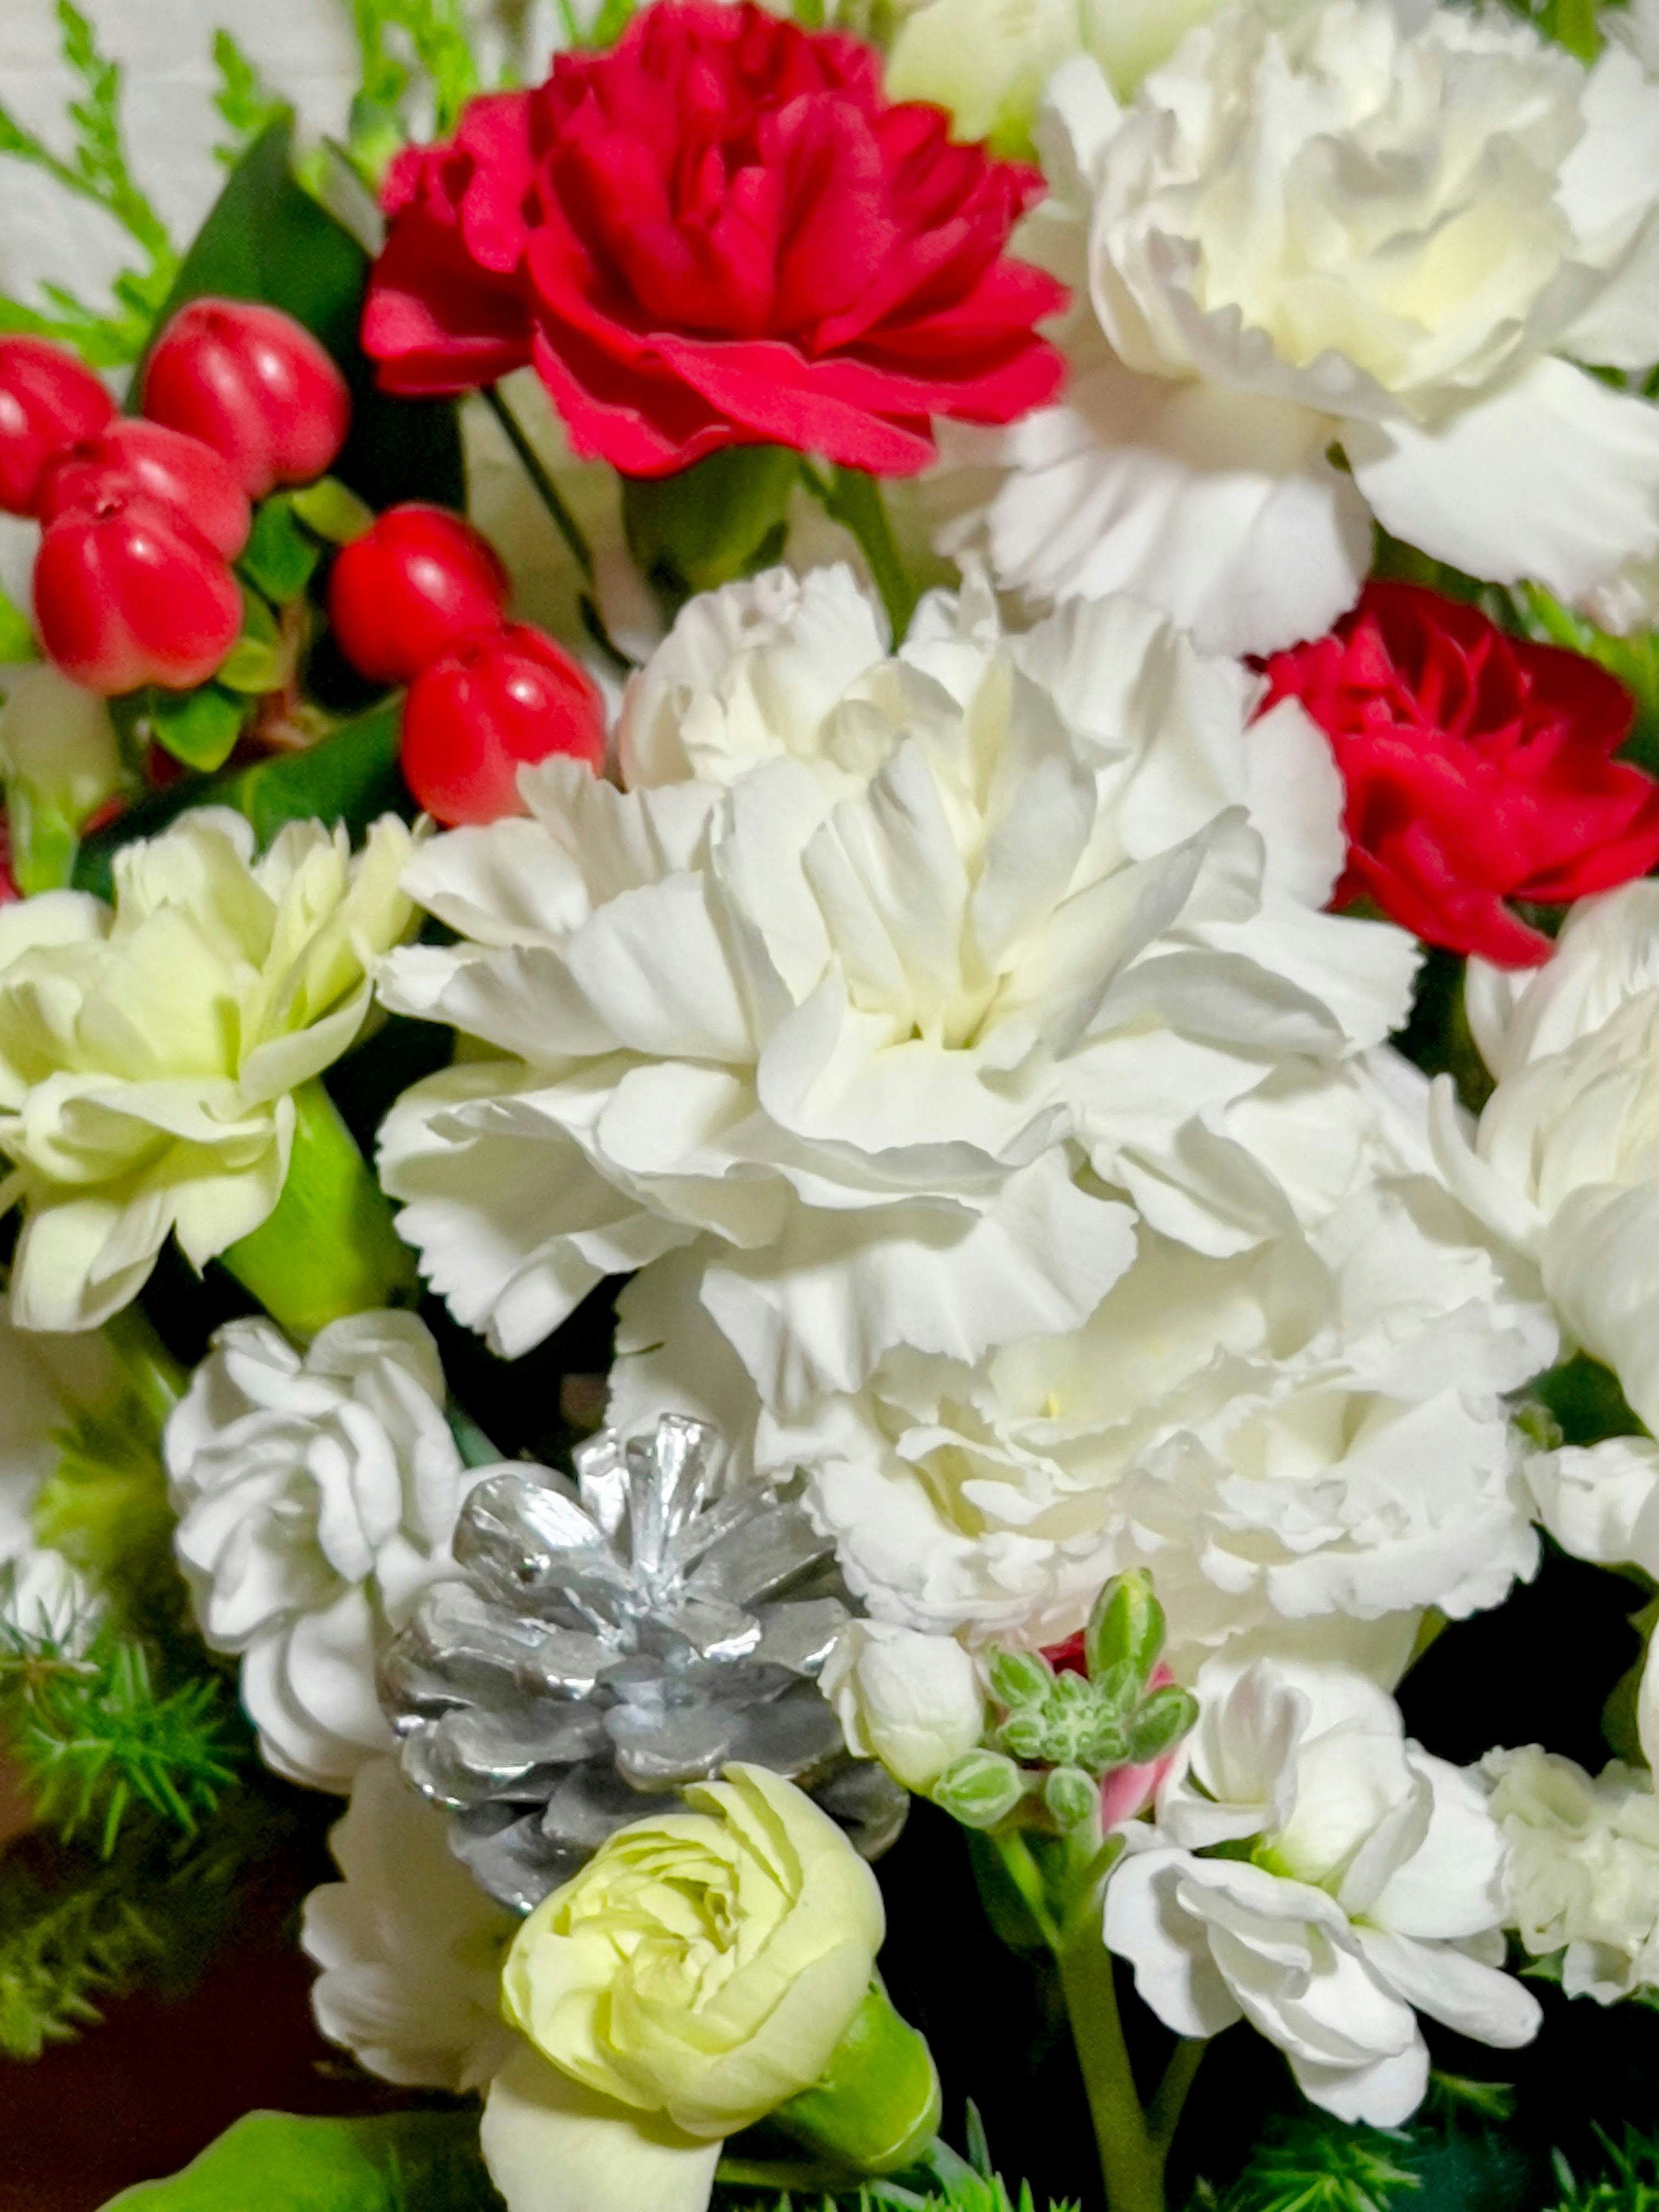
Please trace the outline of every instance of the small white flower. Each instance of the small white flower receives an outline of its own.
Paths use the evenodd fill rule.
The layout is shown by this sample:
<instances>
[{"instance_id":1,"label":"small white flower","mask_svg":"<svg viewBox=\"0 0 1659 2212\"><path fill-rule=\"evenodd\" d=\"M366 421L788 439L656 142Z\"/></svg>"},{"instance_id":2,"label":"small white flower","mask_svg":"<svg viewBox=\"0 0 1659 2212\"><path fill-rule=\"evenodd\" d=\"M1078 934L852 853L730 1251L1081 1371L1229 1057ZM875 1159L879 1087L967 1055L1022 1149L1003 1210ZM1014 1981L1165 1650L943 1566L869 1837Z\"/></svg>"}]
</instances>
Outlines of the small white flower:
<instances>
[{"instance_id":1,"label":"small white flower","mask_svg":"<svg viewBox=\"0 0 1659 2212\"><path fill-rule=\"evenodd\" d=\"M394 1759L375 1758L361 1769L352 1786L349 1809L330 1834L331 1850L344 1880L313 1891L305 1902L301 1941L320 1970L311 1995L317 2023L328 2039L348 2049L373 2073L399 2084L459 2092L479 2088L504 2064L520 2041L500 2017L500 1968L518 1921L480 1889L447 1850L446 1818L404 1782Z\"/></svg>"},{"instance_id":2,"label":"small white flower","mask_svg":"<svg viewBox=\"0 0 1659 2212\"><path fill-rule=\"evenodd\" d=\"M269 1321L234 1322L222 1331L168 1424L164 1447L179 1522L174 1540L205 1638L215 1649L242 1655L242 1696L268 1763L291 1779L343 1790L365 1760L392 1745L375 1692L376 1656L430 1581L455 1571L450 1545L461 1500L480 1474L466 1468L443 1414L444 1380L435 1343L414 1316L390 1311L353 1316L324 1328L303 1357Z\"/></svg>"},{"instance_id":3,"label":"small white flower","mask_svg":"<svg viewBox=\"0 0 1659 2212\"><path fill-rule=\"evenodd\" d=\"M1534 1747L1489 1752L1480 1765L1490 1793L1490 1808L1507 1844L1507 1920L1534 1957L1562 1953L1562 1983L1569 1996L1589 1996L1603 2005L1659 1983L1659 1807L1650 1776L1614 1762L1594 1779L1576 1763Z\"/></svg>"},{"instance_id":4,"label":"small white flower","mask_svg":"<svg viewBox=\"0 0 1659 2212\"><path fill-rule=\"evenodd\" d=\"M371 1001L370 972L379 954L404 932L411 908L398 886L410 838L394 817L379 822L356 860L344 834L313 822L289 824L257 861L250 824L223 809L198 809L155 839L126 846L116 858L114 909L86 894L57 890L0 908L0 1150L15 1170L0 1180L0 1206L25 1208L10 1285L14 1319L30 1329L90 1329L126 1304L143 1285L170 1232L198 1268L262 1224L276 1206L287 1173L295 1114L291 1092L335 1061L356 1037Z\"/></svg>"},{"instance_id":5,"label":"small white flower","mask_svg":"<svg viewBox=\"0 0 1659 2212\"><path fill-rule=\"evenodd\" d=\"M1371 519L1437 557L1497 582L1534 578L1570 601L1611 592L1659 554L1659 409L1594 379L1577 364L1643 369L1659 354L1659 87L1616 45L1589 71L1522 23L1411 0L1332 0L1279 23L1263 5L1237 5L1194 31L1123 107L1091 59L1069 61L1054 78L1041 131L1052 192L1030 231L1034 248L1078 288L1068 336L1074 374L1065 399L1014 426L1002 447L1012 472L988 510L988 539L998 580L1047 601L1130 589L1169 611L1210 648L1261 652L1322 632L1356 597L1370 560Z\"/></svg>"},{"instance_id":6,"label":"small white flower","mask_svg":"<svg viewBox=\"0 0 1659 2212\"><path fill-rule=\"evenodd\" d=\"M842 1632L823 1667L819 1686L838 1713L848 1747L859 1758L878 1758L905 1787L924 1793L956 1759L980 1742L987 1707L975 1663L964 1648L951 1638L931 1635L878 1621L855 1620Z\"/></svg>"},{"instance_id":7,"label":"small white flower","mask_svg":"<svg viewBox=\"0 0 1659 2212\"><path fill-rule=\"evenodd\" d=\"M1570 1339L1615 1370L1631 1404L1650 1429L1659 1427L1659 884L1644 880L1577 905L1569 916L1553 957L1528 979L1499 981L1471 963L1471 1010L1481 1048L1498 1081L1472 1136L1444 1080L1436 1097L1436 1147L1447 1178L1463 1201L1534 1265Z\"/></svg>"},{"instance_id":8,"label":"small white flower","mask_svg":"<svg viewBox=\"0 0 1659 2212\"><path fill-rule=\"evenodd\" d=\"M1542 2019L1535 1998L1499 1968L1504 1910L1503 1841L1477 1784L1405 1738L1395 1704L1364 1677L1343 1668L1261 1660L1244 1670L1215 1660L1199 1676L1200 1717L1182 1761L1160 1790L1153 1831L1127 1831L1133 1849L1106 1887L1105 1942L1133 1963L1139 1993L1167 2025L1183 2036L1210 2037L1243 2016L1286 2053L1300 2087L1311 2100L1347 2120L1397 2125L1416 2108L1427 2086L1428 2058L1416 2011L1500 2049L1528 2043Z\"/></svg>"},{"instance_id":9,"label":"small white flower","mask_svg":"<svg viewBox=\"0 0 1659 2212\"><path fill-rule=\"evenodd\" d=\"M532 816L439 837L416 856L407 883L462 940L394 954L381 992L400 1011L448 1023L506 1057L466 1060L400 1100L383 1131L381 1172L434 1288L509 1354L538 1343L604 1273L631 1270L706 1237L714 1249L704 1291L777 1400L856 1386L896 1343L972 1360L989 1344L1078 1324L1130 1260L1133 1209L1168 1234L1212 1250L1248 1242L1237 1187L1218 1200L1201 1119L1285 1073L1328 1072L1380 1040L1402 1015L1418 955L1402 932L1321 913L1341 862L1340 790L1325 744L1298 710L1249 723L1260 686L1235 664L1205 661L1147 610L1125 602L1069 611L1026 635L1005 639L988 592L930 600L899 655L878 659L873 614L846 574L738 586L689 610L629 700L623 750L647 786L622 793L569 763L549 762L522 779Z\"/></svg>"}]
</instances>

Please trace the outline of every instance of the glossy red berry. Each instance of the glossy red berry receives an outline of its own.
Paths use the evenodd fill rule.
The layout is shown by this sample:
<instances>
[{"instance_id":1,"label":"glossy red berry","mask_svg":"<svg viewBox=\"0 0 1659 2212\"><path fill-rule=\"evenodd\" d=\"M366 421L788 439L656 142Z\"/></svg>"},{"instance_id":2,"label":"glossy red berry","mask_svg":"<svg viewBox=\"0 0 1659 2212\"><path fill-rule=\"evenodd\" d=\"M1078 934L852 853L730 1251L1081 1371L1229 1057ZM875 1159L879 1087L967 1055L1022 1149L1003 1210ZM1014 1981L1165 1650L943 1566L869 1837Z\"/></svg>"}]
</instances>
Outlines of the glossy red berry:
<instances>
[{"instance_id":1,"label":"glossy red berry","mask_svg":"<svg viewBox=\"0 0 1659 2212\"><path fill-rule=\"evenodd\" d=\"M279 485L308 483L325 473L344 441L351 404L345 382L331 356L302 325L275 307L205 297L190 302L173 317L145 364L141 404L146 417L200 439L228 460L249 496L258 501Z\"/></svg>"},{"instance_id":2,"label":"glossy red berry","mask_svg":"<svg viewBox=\"0 0 1659 2212\"><path fill-rule=\"evenodd\" d=\"M0 337L0 509L16 514L34 514L47 471L73 445L101 431L115 412L114 402L100 380L65 349L34 337Z\"/></svg>"},{"instance_id":3,"label":"glossy red berry","mask_svg":"<svg viewBox=\"0 0 1659 2212\"><path fill-rule=\"evenodd\" d=\"M234 560L246 546L251 526L250 502L226 460L201 441L162 425L125 417L76 446L49 471L37 509L47 525L70 513L94 512L114 494L142 495L177 511L224 559Z\"/></svg>"},{"instance_id":4,"label":"glossy red berry","mask_svg":"<svg viewBox=\"0 0 1659 2212\"><path fill-rule=\"evenodd\" d=\"M175 511L137 492L110 493L94 511L70 511L49 526L43 538L34 571L35 622L44 652L72 680L107 696L151 684L183 690L204 683L217 671L241 630L243 614L241 595L226 560Z\"/></svg>"},{"instance_id":5,"label":"glossy red berry","mask_svg":"<svg viewBox=\"0 0 1659 2212\"><path fill-rule=\"evenodd\" d=\"M605 710L599 690L574 660L539 629L512 624L492 634L475 634L428 667L410 687L404 711L401 755L404 776L416 800L440 822L451 825L486 823L526 811L516 785L519 769L560 753L599 768L605 751Z\"/></svg>"},{"instance_id":6,"label":"glossy red berry","mask_svg":"<svg viewBox=\"0 0 1659 2212\"><path fill-rule=\"evenodd\" d=\"M471 633L501 627L511 587L506 570L489 542L460 517L446 509L418 502L390 508L366 533L340 551L330 579L329 610L341 649L355 667L369 678L392 684L410 682L453 644Z\"/></svg>"}]
</instances>

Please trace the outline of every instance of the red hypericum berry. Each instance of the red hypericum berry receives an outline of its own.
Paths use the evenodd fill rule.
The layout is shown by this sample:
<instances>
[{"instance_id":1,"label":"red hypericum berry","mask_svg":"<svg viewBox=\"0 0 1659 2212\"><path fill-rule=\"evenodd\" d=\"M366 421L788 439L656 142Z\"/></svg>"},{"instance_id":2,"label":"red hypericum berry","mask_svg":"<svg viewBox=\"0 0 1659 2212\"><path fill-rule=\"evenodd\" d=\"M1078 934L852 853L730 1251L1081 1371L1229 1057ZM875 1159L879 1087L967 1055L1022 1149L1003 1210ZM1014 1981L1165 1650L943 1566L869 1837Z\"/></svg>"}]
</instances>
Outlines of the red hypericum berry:
<instances>
[{"instance_id":1,"label":"red hypericum berry","mask_svg":"<svg viewBox=\"0 0 1659 2212\"><path fill-rule=\"evenodd\" d=\"M525 811L516 784L519 769L560 753L599 767L605 750L605 710L599 690L575 661L544 634L527 625L512 625L466 639L420 674L410 690L404 710L401 758L404 780L424 810L447 825L484 823Z\"/></svg>"},{"instance_id":2,"label":"red hypericum berry","mask_svg":"<svg viewBox=\"0 0 1659 2212\"><path fill-rule=\"evenodd\" d=\"M329 611L341 649L355 667L373 680L391 684L409 683L459 640L473 633L501 627L511 586L506 571L491 545L459 515L434 506L411 501L382 514L368 531L342 550L333 566L329 589Z\"/></svg>"},{"instance_id":3,"label":"red hypericum berry","mask_svg":"<svg viewBox=\"0 0 1659 2212\"><path fill-rule=\"evenodd\" d=\"M175 511L139 494L115 492L95 512L70 512L46 529L34 568L34 600L38 631L46 654L72 680L105 696L117 696L149 684L180 690L193 688L216 673L240 632L243 617L241 595L225 559Z\"/></svg>"},{"instance_id":4,"label":"red hypericum berry","mask_svg":"<svg viewBox=\"0 0 1659 2212\"><path fill-rule=\"evenodd\" d=\"M71 512L94 513L114 494L137 494L179 512L222 557L233 561L246 546L251 526L251 504L226 460L197 439L156 423L127 417L112 423L104 432L76 446L48 474L37 509L46 525Z\"/></svg>"},{"instance_id":5,"label":"red hypericum berry","mask_svg":"<svg viewBox=\"0 0 1659 2212\"><path fill-rule=\"evenodd\" d=\"M310 483L326 471L344 441L351 403L346 384L331 356L302 325L275 307L205 297L190 302L173 317L149 358L142 384L142 409L149 418L199 438L228 461L251 499L262 500L277 485Z\"/></svg>"},{"instance_id":6,"label":"red hypericum berry","mask_svg":"<svg viewBox=\"0 0 1659 2212\"><path fill-rule=\"evenodd\" d=\"M76 443L100 431L114 414L114 402L100 380L65 349L32 336L0 337L0 509L16 514L33 514L48 470Z\"/></svg>"}]
</instances>

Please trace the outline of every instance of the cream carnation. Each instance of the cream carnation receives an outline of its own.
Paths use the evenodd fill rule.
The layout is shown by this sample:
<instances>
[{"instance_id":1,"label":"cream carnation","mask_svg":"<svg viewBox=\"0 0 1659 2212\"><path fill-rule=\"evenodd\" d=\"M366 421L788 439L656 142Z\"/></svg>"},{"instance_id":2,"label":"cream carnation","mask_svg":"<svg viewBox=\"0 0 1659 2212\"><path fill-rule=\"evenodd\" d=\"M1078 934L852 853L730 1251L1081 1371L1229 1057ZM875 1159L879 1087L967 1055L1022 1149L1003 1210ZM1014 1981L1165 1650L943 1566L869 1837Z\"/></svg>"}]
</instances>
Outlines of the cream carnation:
<instances>
[{"instance_id":1,"label":"cream carnation","mask_svg":"<svg viewBox=\"0 0 1659 2212\"><path fill-rule=\"evenodd\" d=\"M1603 2005L1659 1984L1659 1807L1650 1776L1614 1762L1595 1779L1572 1761L1534 1747L1488 1753L1480 1769L1488 1788L1490 1809L1507 1844L1506 1887L1509 1922L1534 1956L1560 1954L1561 1980L1569 1996L1589 1996Z\"/></svg>"},{"instance_id":2,"label":"cream carnation","mask_svg":"<svg viewBox=\"0 0 1659 2212\"><path fill-rule=\"evenodd\" d=\"M1201 1120L1287 1070L1328 1071L1380 1039L1402 1015L1417 955L1401 932L1320 914L1340 861L1339 793L1325 747L1297 710L1247 726L1256 687L1233 665L1206 662L1146 611L1125 603L1069 611L1024 637L1004 638L984 592L929 603L901 654L870 662L870 616L848 578L749 588L751 623L696 605L639 686L623 753L659 776L695 742L699 777L621 793L565 762L524 775L532 816L436 839L415 858L409 886L463 941L397 953L382 985L393 1007L451 1024L505 1056L468 1060L404 1097L384 1130L381 1173L434 1285L509 1354L542 1339L597 1280L708 1237L707 1303L754 1341L771 1401L858 1386L896 1344L973 1360L991 1343L1078 1325L1129 1262L1135 1212L1176 1239L1228 1250L1261 1232L1218 1199Z\"/></svg>"},{"instance_id":3,"label":"cream carnation","mask_svg":"<svg viewBox=\"0 0 1659 2212\"><path fill-rule=\"evenodd\" d=\"M242 1696L268 1763L289 1778L343 1790L368 1758L393 1747L376 1695L375 1661L428 1583L456 1571L450 1546L461 1499L481 1474L466 1468L443 1413L444 1378L434 1340L414 1316L390 1311L354 1316L325 1328L303 1356L266 1320L229 1323L169 1420L164 1447L179 1523L174 1538L205 1638L215 1649L242 1654Z\"/></svg>"},{"instance_id":4,"label":"cream carnation","mask_svg":"<svg viewBox=\"0 0 1659 2212\"><path fill-rule=\"evenodd\" d=\"M1159 1790L1153 1832L1128 1831L1131 1851L1106 1887L1105 1942L1133 1964L1139 1996L1179 2035L1211 2037L1243 2016L1285 2052L1304 2094L1346 2120L1395 2126L1410 2116L1428 2087L1428 2053L1415 2016L1419 2010L1474 2039L1508 2049L1531 2040L1542 2018L1535 1998L1498 1968L1504 1954L1504 1844L1480 1789L1469 1778L1406 1740L1394 1702L1362 1676L1344 1668L1262 1661L1243 1670L1213 1661L1199 1678L1200 1717L1184 1758Z\"/></svg>"},{"instance_id":5,"label":"cream carnation","mask_svg":"<svg viewBox=\"0 0 1659 2212\"><path fill-rule=\"evenodd\" d=\"M290 824L258 860L250 824L222 809L198 809L155 839L126 847L115 858L115 906L76 892L54 891L0 909L0 1149L15 1170L0 1182L0 1203L25 1208L10 1288L15 1320L30 1329L88 1329L125 1305L143 1285L170 1232L198 1268L263 1224L276 1206L287 1173L295 1115L291 1092L333 1063L355 1039L369 1007L374 962L405 930L411 910L398 884L410 844L404 824L388 816L371 830L366 852L354 860L344 834L313 823Z\"/></svg>"},{"instance_id":6,"label":"cream carnation","mask_svg":"<svg viewBox=\"0 0 1659 2212\"><path fill-rule=\"evenodd\" d=\"M1054 191L1032 233L1037 249L1079 285L1070 391L1006 434L1011 476L988 510L988 538L998 580L1047 600L1133 590L1170 611L1212 648L1262 651L1321 633L1354 599L1370 562L1371 519L1437 557L1495 581L1533 578L1580 603L1659 556L1659 411L1575 366L1639 368L1659 356L1659 94L1631 52L1612 46L1590 71L1522 24L1413 0L1329 0L1280 26L1261 5L1234 7L1193 32L1123 108L1091 60L1068 63L1051 87L1047 165Z\"/></svg>"},{"instance_id":7,"label":"cream carnation","mask_svg":"<svg viewBox=\"0 0 1659 2212\"><path fill-rule=\"evenodd\" d=\"M359 1770L348 1810L330 1834L330 1847L343 1879L310 1893L304 1907L301 1942L320 1970L311 1993L317 2024L329 2039L349 2049L369 2071L401 2084L458 2092L482 2087L511 2054L515 2039L499 2017L501 1964L516 1924L513 1916L483 1893L447 1850L446 1818L406 1785L394 1760L376 1758Z\"/></svg>"}]
</instances>

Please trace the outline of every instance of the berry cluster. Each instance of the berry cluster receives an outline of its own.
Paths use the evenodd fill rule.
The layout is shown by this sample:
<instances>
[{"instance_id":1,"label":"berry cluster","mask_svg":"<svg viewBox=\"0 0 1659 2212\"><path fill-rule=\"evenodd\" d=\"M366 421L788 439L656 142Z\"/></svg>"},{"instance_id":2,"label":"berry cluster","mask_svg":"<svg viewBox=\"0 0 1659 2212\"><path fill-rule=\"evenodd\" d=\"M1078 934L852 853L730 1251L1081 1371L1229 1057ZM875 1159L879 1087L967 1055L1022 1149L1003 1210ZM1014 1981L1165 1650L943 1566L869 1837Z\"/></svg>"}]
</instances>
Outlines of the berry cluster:
<instances>
[{"instance_id":1,"label":"berry cluster","mask_svg":"<svg viewBox=\"0 0 1659 2212\"><path fill-rule=\"evenodd\" d=\"M434 818L449 825L484 823L523 810L516 783L519 769L558 753L599 766L606 749L604 702L597 688L579 665L543 631L507 618L509 579L493 548L460 517L436 507L410 502L390 510L338 555L330 582L329 612L341 649L362 674L389 684L409 684L402 738L402 771L413 795Z\"/></svg>"},{"instance_id":2,"label":"berry cluster","mask_svg":"<svg viewBox=\"0 0 1659 2212\"><path fill-rule=\"evenodd\" d=\"M343 441L350 416L348 388L331 357L302 326L270 307L203 298L187 304L168 324L149 356L139 386L141 416L119 418L103 384L64 350L27 336L0 339L0 507L40 520L44 530L34 574L34 611L42 648L64 672L87 689L111 697L150 684L182 691L208 681L224 661L243 628L243 599L232 568L251 534L252 505L281 485L309 483L326 471Z\"/></svg>"}]
</instances>

